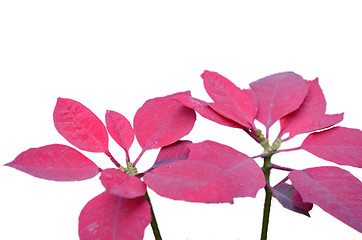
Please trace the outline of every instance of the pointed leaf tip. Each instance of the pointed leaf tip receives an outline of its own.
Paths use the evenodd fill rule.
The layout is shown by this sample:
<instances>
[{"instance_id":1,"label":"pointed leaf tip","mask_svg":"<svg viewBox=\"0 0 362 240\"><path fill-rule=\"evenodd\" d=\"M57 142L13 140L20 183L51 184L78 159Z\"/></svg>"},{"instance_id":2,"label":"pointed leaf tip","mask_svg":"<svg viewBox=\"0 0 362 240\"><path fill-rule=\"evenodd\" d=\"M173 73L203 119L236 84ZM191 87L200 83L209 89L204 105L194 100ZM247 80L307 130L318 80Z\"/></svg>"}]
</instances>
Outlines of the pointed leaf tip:
<instances>
[{"instance_id":1,"label":"pointed leaf tip","mask_svg":"<svg viewBox=\"0 0 362 240\"><path fill-rule=\"evenodd\" d=\"M230 119L225 117L214 110L210 107L210 103L208 103L199 99L194 98L190 96L182 95L175 97L176 101L177 100L181 103L187 107L191 108L205 118L222 125L235 128L242 128L242 126L234 121Z\"/></svg>"},{"instance_id":2,"label":"pointed leaf tip","mask_svg":"<svg viewBox=\"0 0 362 240\"><path fill-rule=\"evenodd\" d=\"M329 115L325 114L326 108L326 102L324 96L317 79L312 81L307 81L309 88L308 93L303 102L301 106L295 111L287 115L280 120L281 131L280 132L279 137L282 137L282 135L289 132L289 137L284 140L288 140L296 135L304 133L311 132L322 129L327 128L336 124L343 120L343 114L337 114Z\"/></svg>"},{"instance_id":3,"label":"pointed leaf tip","mask_svg":"<svg viewBox=\"0 0 362 240\"><path fill-rule=\"evenodd\" d=\"M39 178L57 181L78 181L88 179L96 176L99 172L98 166L80 152L68 146L59 144L54 144L36 148L32 148L25 151L18 155L15 160L5 165L14 168Z\"/></svg>"},{"instance_id":4,"label":"pointed leaf tip","mask_svg":"<svg viewBox=\"0 0 362 240\"><path fill-rule=\"evenodd\" d=\"M53 114L54 124L58 132L69 142L75 146L82 150L93 152L108 152L108 135L107 131L105 127L99 118L89 109L80 103L71 99L62 98L58 98Z\"/></svg>"},{"instance_id":5,"label":"pointed leaf tip","mask_svg":"<svg viewBox=\"0 0 362 240\"><path fill-rule=\"evenodd\" d=\"M290 210L304 215L310 217L309 212L312 208L314 204L303 202L299 193L292 185L282 182L271 188L273 195L282 205L284 207Z\"/></svg>"},{"instance_id":6,"label":"pointed leaf tip","mask_svg":"<svg viewBox=\"0 0 362 240\"><path fill-rule=\"evenodd\" d=\"M283 117L299 108L308 92L308 85L302 77L292 72L282 72L284 73L279 73L268 76L251 83L250 86L257 98L259 102L258 112L256 118L258 120L268 129L277 121Z\"/></svg>"},{"instance_id":7,"label":"pointed leaf tip","mask_svg":"<svg viewBox=\"0 0 362 240\"><path fill-rule=\"evenodd\" d=\"M210 97L214 100L214 103L210 103L209 106L214 110L226 118L230 119L235 122L246 128L256 130L254 123L257 111L258 105L257 99L254 93L249 89L244 89L242 90L229 80L223 76L215 72L205 71L201 76L204 81L204 85L205 89Z\"/></svg>"}]
</instances>

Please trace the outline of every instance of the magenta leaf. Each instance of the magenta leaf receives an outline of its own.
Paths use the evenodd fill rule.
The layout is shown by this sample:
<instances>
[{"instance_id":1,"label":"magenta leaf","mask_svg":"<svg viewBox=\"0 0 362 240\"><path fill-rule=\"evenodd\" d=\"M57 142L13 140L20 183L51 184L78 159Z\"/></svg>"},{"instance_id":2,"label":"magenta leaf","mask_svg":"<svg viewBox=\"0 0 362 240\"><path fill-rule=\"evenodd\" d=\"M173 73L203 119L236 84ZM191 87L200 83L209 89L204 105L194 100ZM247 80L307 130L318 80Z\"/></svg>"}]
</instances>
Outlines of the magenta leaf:
<instances>
[{"instance_id":1,"label":"magenta leaf","mask_svg":"<svg viewBox=\"0 0 362 240\"><path fill-rule=\"evenodd\" d=\"M188 144L190 151L188 158L186 160L173 162L160 166L144 175L144 180L147 185L156 192L161 195L172 199L189 201L194 202L204 202L208 203L215 202L232 202L233 197L254 197L259 189L265 186L265 177L259 166L249 157L227 146L217 143L209 141L196 144Z\"/></svg>"},{"instance_id":2,"label":"magenta leaf","mask_svg":"<svg viewBox=\"0 0 362 240\"><path fill-rule=\"evenodd\" d=\"M131 146L134 140L134 131L129 121L122 115L116 112L108 110L106 113L106 123L107 129L112 138L126 151L127 157L128 155L129 149Z\"/></svg>"},{"instance_id":3,"label":"magenta leaf","mask_svg":"<svg viewBox=\"0 0 362 240\"><path fill-rule=\"evenodd\" d=\"M312 133L305 139L300 148L305 150L325 160L333 162L342 165L348 165L361 168L362 166L362 135L361 130L357 129L348 128L342 127L336 127L320 132Z\"/></svg>"},{"instance_id":4,"label":"magenta leaf","mask_svg":"<svg viewBox=\"0 0 362 240\"><path fill-rule=\"evenodd\" d=\"M206 141L199 143L189 145L190 150L190 154L187 161L196 161L198 160L214 164L219 167L219 171L223 172L230 180L228 188L231 190L233 197L255 197L258 191L265 186L265 177L260 167L253 159L242 153L228 146L212 141Z\"/></svg>"},{"instance_id":5,"label":"magenta leaf","mask_svg":"<svg viewBox=\"0 0 362 240\"><path fill-rule=\"evenodd\" d=\"M242 126L249 129L256 130L254 123L257 111L258 103L255 95L250 89L246 89L242 90L235 85L229 80L221 75L215 72L205 71L201 76L203 79L205 88L210 97L214 100L214 103L210 103L209 106L214 110L225 117L232 120L236 122Z\"/></svg>"},{"instance_id":6,"label":"magenta leaf","mask_svg":"<svg viewBox=\"0 0 362 240\"><path fill-rule=\"evenodd\" d=\"M273 195L283 206L284 207L295 212L300 213L309 217L310 217L309 213L308 212L312 209L313 205L314 204L303 202L300 195L292 185L282 182L271 188Z\"/></svg>"},{"instance_id":7,"label":"magenta leaf","mask_svg":"<svg viewBox=\"0 0 362 240\"><path fill-rule=\"evenodd\" d=\"M186 160L174 162L166 165L163 165L145 174L143 178L148 187L149 187L161 196L176 200L182 200L192 202L215 203L222 203L226 202L233 203L233 199L230 190L229 185L230 179L221 171L219 167L214 164L203 161L191 161Z\"/></svg>"},{"instance_id":8,"label":"magenta leaf","mask_svg":"<svg viewBox=\"0 0 362 240\"><path fill-rule=\"evenodd\" d=\"M174 143L189 133L192 129L196 119L196 114L193 110L184 106L173 98L176 96L181 95L190 95L190 92L182 92L167 96L151 99L145 102L143 106L138 110L134 118L134 128L136 137L139 143L144 150L159 148Z\"/></svg>"},{"instance_id":9,"label":"magenta leaf","mask_svg":"<svg viewBox=\"0 0 362 240\"><path fill-rule=\"evenodd\" d=\"M303 201L313 203L317 205L322 209L346 224L360 232L362 232L362 203L361 199L362 193L362 185L361 181L345 170L335 167L317 167L301 170L303 171L293 171L289 173L289 178L292 182L293 186L297 189L301 196Z\"/></svg>"},{"instance_id":10,"label":"magenta leaf","mask_svg":"<svg viewBox=\"0 0 362 240\"><path fill-rule=\"evenodd\" d=\"M79 236L80 240L92 240L96 239L107 240L142 240L144 235L144 230L151 221L151 216L150 207L146 199L142 197L131 199L127 199L103 192L88 202L80 213L79 220Z\"/></svg>"},{"instance_id":11,"label":"magenta leaf","mask_svg":"<svg viewBox=\"0 0 362 240\"><path fill-rule=\"evenodd\" d=\"M100 179L103 185L106 189L106 192L122 197L127 198L134 198L143 196L146 192L146 186L138 177L134 176L129 176L124 172L118 169L104 169L101 174Z\"/></svg>"},{"instance_id":12,"label":"magenta leaf","mask_svg":"<svg viewBox=\"0 0 362 240\"><path fill-rule=\"evenodd\" d=\"M6 164L5 166L9 166L39 178L57 181L76 181L89 179L95 176L99 173L99 168L89 159L81 153L74 149L65 145L54 144L36 148L31 148L21 153L11 162Z\"/></svg>"},{"instance_id":13,"label":"magenta leaf","mask_svg":"<svg viewBox=\"0 0 362 240\"><path fill-rule=\"evenodd\" d=\"M221 115L212 109L207 102L194 98L190 96L182 95L175 97L176 101L177 100L187 107L191 108L194 110L202 116L210 120L222 125L231 127L235 128L239 128L243 127L239 124Z\"/></svg>"},{"instance_id":14,"label":"magenta leaf","mask_svg":"<svg viewBox=\"0 0 362 240\"><path fill-rule=\"evenodd\" d=\"M185 160L188 158L190 150L188 147L192 142L190 141L178 141L170 145L162 147L159 153L153 166L153 168L156 168L163 165L168 164L172 162L183 160Z\"/></svg>"},{"instance_id":15,"label":"magenta leaf","mask_svg":"<svg viewBox=\"0 0 362 240\"><path fill-rule=\"evenodd\" d=\"M329 127L334 125L343 120L343 114L339 114L329 115L325 114L326 108L326 102L322 90L319 85L317 78L316 80L312 81L307 81L309 86L309 90L307 95L302 104L297 110L287 115L280 120L281 130L279 136L280 137L285 133L289 132L289 136L286 140L291 138L298 134L304 133L311 132Z\"/></svg>"},{"instance_id":16,"label":"magenta leaf","mask_svg":"<svg viewBox=\"0 0 362 240\"><path fill-rule=\"evenodd\" d=\"M283 117L299 108L308 92L308 85L302 77L292 72L285 72L268 76L251 83L250 86L255 93L259 102L258 112L256 118L258 120L263 124L264 124L267 130L277 121Z\"/></svg>"},{"instance_id":17,"label":"magenta leaf","mask_svg":"<svg viewBox=\"0 0 362 240\"><path fill-rule=\"evenodd\" d=\"M62 98L58 98L57 103L54 110L53 117L55 126L59 133L68 141L72 144L80 149L87 151L94 152L108 152L108 135L107 131L105 127L99 118L90 110L79 102L69 99Z\"/></svg>"}]
</instances>

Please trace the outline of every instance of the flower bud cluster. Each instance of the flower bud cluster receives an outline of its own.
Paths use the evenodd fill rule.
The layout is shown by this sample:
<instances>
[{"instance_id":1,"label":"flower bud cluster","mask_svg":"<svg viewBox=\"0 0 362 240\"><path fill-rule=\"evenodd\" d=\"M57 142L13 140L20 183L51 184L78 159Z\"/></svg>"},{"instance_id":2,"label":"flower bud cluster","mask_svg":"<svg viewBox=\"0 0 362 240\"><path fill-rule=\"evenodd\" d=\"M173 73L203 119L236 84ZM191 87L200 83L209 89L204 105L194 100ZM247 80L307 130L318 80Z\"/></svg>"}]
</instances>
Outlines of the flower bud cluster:
<instances>
[{"instance_id":1,"label":"flower bud cluster","mask_svg":"<svg viewBox=\"0 0 362 240\"><path fill-rule=\"evenodd\" d=\"M269 140L265 138L265 137L261 131L261 130L258 129L255 133L257 137L258 137L260 141L260 145L264 148L264 150L263 154L266 156L270 156L276 151L279 149L283 141L283 140L279 138L275 140L271 147L269 141Z\"/></svg>"},{"instance_id":2,"label":"flower bud cluster","mask_svg":"<svg viewBox=\"0 0 362 240\"><path fill-rule=\"evenodd\" d=\"M125 163L127 164L127 167L122 167L121 165L120 170L126 173L127 175L132 176L136 176L138 173L137 168L133 166L134 165L130 162Z\"/></svg>"}]
</instances>

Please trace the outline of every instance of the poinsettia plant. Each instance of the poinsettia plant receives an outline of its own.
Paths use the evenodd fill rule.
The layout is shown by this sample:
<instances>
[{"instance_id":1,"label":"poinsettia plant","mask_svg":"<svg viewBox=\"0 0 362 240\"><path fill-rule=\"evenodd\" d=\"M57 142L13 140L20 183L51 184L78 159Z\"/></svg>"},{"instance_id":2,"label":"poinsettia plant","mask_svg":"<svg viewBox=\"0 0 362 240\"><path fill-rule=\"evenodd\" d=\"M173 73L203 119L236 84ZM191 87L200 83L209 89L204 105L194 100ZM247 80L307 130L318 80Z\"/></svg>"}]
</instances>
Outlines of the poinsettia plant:
<instances>
[{"instance_id":1,"label":"poinsettia plant","mask_svg":"<svg viewBox=\"0 0 362 240\"><path fill-rule=\"evenodd\" d=\"M330 115L326 114L326 102L318 80L306 81L300 76L292 72L287 72L271 75L251 83L250 88L241 90L229 80L216 72L206 71L200 76L203 78L206 91L213 101L209 103L189 96L180 96L176 98L185 105L193 109L206 118L223 125L242 129L263 147L263 153L252 158L264 158L262 174L247 177L243 182L249 190L258 180L265 190L265 200L262 233L261 239L266 239L269 219L271 200L273 196L287 209L309 216L309 212L315 204L336 218L362 233L362 185L360 180L347 171L335 166L324 166L298 170L276 165L272 163L271 159L274 154L302 149L322 159L341 165L345 165L362 168L362 135L360 130L337 126L331 127L343 120L343 113ZM209 142L204 142L191 148L190 159L204 158L217 159L221 161L229 156L228 147ZM287 141L299 134L310 133L300 146L290 149L280 149L282 143ZM288 172L283 180L274 186L270 185L270 174L272 169L284 170ZM280 122L280 132L274 141L269 140L269 128L278 121ZM265 126L265 133L255 127L255 119ZM234 168L235 164L230 166L230 172L241 177ZM248 173L252 171L256 172L256 169L249 169ZM254 190L257 190L260 185L256 185ZM286 183L290 180L291 184Z\"/></svg>"},{"instance_id":2,"label":"poinsettia plant","mask_svg":"<svg viewBox=\"0 0 362 240\"><path fill-rule=\"evenodd\" d=\"M82 150L92 152L102 152L107 155L117 168L102 169L79 151L69 146L58 144L53 144L27 150L20 154L11 162L6 165L40 178L57 181L78 181L92 178L100 173L100 179L106 190L100 194L86 204L79 216L79 239L143 239L144 230L153 218L152 227L156 237L160 235L147 192L146 184L140 179L144 173L138 173L136 164L147 150L159 148L174 143L190 132L196 119L195 113L192 109L185 107L173 98L179 95L190 95L190 92L181 92L169 96L156 98L146 101L142 107L138 110L134 118L134 129L124 116L114 111L107 111L105 116L106 128L98 117L89 109L80 103L70 99L58 98L53 114L54 124L59 133L72 145ZM113 156L108 149L108 134L125 150L126 165L122 166ZM142 149L138 157L132 162L129 155L129 150L134 140L135 135ZM164 160L161 156L149 171L156 168Z\"/></svg>"},{"instance_id":3,"label":"poinsettia plant","mask_svg":"<svg viewBox=\"0 0 362 240\"><path fill-rule=\"evenodd\" d=\"M214 102L207 102L192 97L190 92L182 92L148 100L136 113L132 124L122 115L114 111L106 111L105 124L89 109L80 103L70 99L58 98L53 116L56 129L69 143L81 150L92 152L103 152L114 164L116 168L102 169L79 151L72 147L59 144L53 144L27 150L20 154L11 162L6 165L40 178L57 181L78 181L92 178L99 175L105 190L86 204L79 216L79 239L143 239L144 229L151 223L155 239L162 239L147 191L148 187L160 195L171 199L205 203L233 203L233 198L244 197L254 197L261 188L265 189L265 200L262 239L266 239L271 201L272 197L276 198L285 208L308 216L314 203L330 214L358 231L362 233L362 189L360 180L347 171L337 167L320 167L298 170L276 165L271 162L272 155L282 152L303 149L325 160L342 165L361 167L361 130L342 127L331 127L343 120L343 114L325 115L326 103L317 79L312 81L307 81L295 73L289 72L272 75L256 81L250 84L250 89L241 90L230 81L216 72L205 71L201 76L206 90ZM195 112L206 118L223 125L244 130L252 139L261 145L262 153L254 157L250 157L228 146L212 141L196 143L181 139L191 131L197 118ZM146 151L161 148L152 167L143 172L137 172L137 164ZM124 150L125 165L121 165L113 156L108 149L109 134ZM296 135L311 132L299 148L281 149L282 143L291 139ZM272 187L270 181L271 169L283 170L288 172L283 180ZM135 136L142 149L135 161L130 158L129 150L134 141ZM280 133L274 141L269 141L269 128L278 121L280 122ZM256 119L265 126L265 134L255 126ZM258 157L265 161L262 168L255 162Z\"/></svg>"}]
</instances>

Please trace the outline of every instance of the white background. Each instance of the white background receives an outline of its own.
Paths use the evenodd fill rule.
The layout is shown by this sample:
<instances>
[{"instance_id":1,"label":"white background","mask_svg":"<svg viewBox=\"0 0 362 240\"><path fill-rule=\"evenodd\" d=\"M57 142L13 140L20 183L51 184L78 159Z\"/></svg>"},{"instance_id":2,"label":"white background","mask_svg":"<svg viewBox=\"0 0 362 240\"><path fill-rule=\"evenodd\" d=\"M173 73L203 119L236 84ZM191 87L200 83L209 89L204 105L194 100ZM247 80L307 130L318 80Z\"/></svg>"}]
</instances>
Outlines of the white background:
<instances>
[{"instance_id":1,"label":"white background","mask_svg":"<svg viewBox=\"0 0 362 240\"><path fill-rule=\"evenodd\" d=\"M340 125L355 128L360 128L362 42L360 1L281 1L255 1L251 4L238 1L161 1L19 1L13 0L0 2L0 104L1 108L0 141L0 239L9 240L29 239L52 240L77 239L78 216L84 204L104 190L98 178L80 182L55 182L38 179L2 165L11 161L24 150L53 143L69 144L58 133L53 125L52 112L58 97L71 98L84 104L103 120L106 109L119 111L131 121L137 109L148 99L181 91L192 90L193 96L209 101L199 76L206 69L219 72L242 88L246 88L250 82L270 74L285 71L294 71L310 81L318 77L328 103L327 113L345 112L345 119ZM256 198L235 199L235 204L197 204L165 199L149 191L163 239L172 240L260 239L264 191L260 190ZM359 233L315 206L309 218L286 210L273 199L268 239L361 239ZM259 154L261 149L242 131L221 126L198 117L194 130L186 138L196 142L208 139L229 145L251 156ZM274 158L275 163L299 169L314 166L334 164L319 159L303 151L284 153ZM102 167L114 167L104 154L84 153ZM139 163L140 171L144 170L154 162L157 151L150 151ZM121 149L110 139L110 150L117 159L123 163L124 155ZM291 140L286 147L295 147L303 140L303 136ZM140 150L135 141L130 156L135 160ZM274 170L271 175L274 182L285 176ZM345 168L361 179L361 172L351 167ZM154 239L149 226L145 232L145 239Z\"/></svg>"}]
</instances>

